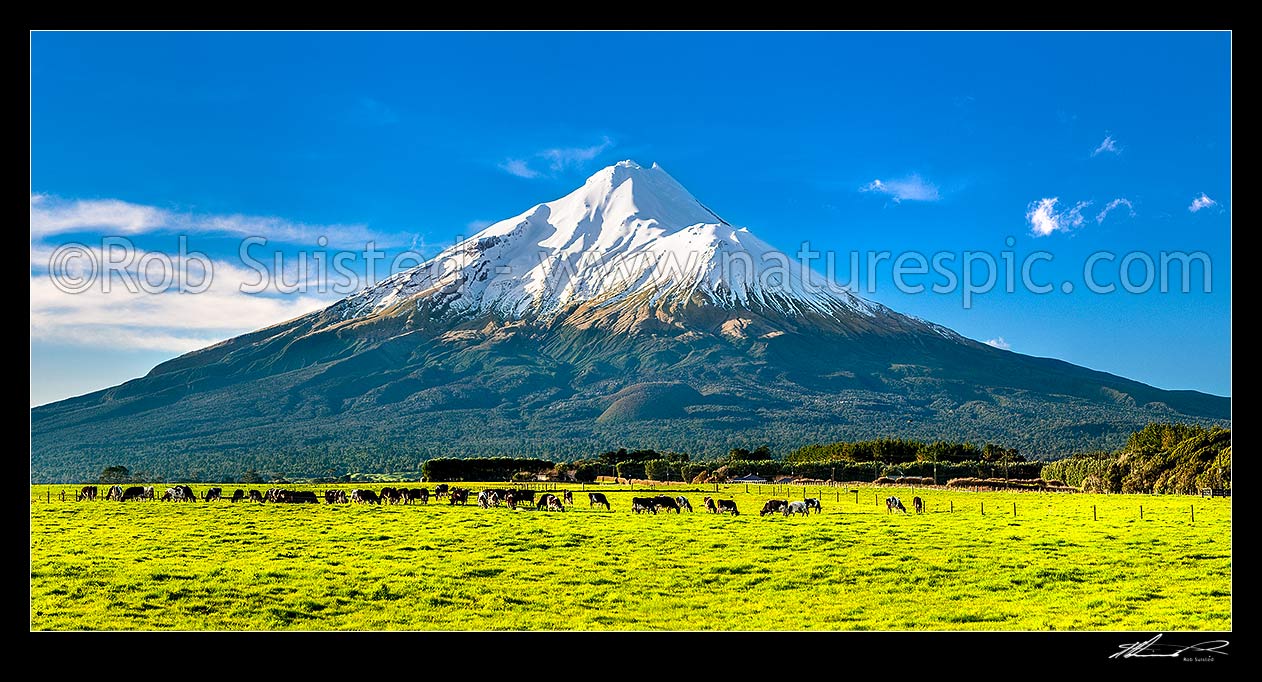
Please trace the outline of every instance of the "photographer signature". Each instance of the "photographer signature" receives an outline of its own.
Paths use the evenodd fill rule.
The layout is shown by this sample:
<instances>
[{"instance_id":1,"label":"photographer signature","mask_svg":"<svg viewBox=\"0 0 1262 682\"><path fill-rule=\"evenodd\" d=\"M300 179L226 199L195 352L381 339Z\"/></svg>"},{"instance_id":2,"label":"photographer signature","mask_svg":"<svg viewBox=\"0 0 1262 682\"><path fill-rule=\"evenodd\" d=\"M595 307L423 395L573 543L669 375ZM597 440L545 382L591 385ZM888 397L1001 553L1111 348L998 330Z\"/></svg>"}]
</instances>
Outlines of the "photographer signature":
<instances>
[{"instance_id":1,"label":"photographer signature","mask_svg":"<svg viewBox=\"0 0 1262 682\"><path fill-rule=\"evenodd\" d=\"M1222 649L1230 643L1226 640L1211 640L1189 645L1158 644L1163 635L1159 634L1146 641L1123 644L1119 646L1120 651L1112 654L1109 659L1124 658L1178 658L1186 652L1218 653L1228 655Z\"/></svg>"}]
</instances>

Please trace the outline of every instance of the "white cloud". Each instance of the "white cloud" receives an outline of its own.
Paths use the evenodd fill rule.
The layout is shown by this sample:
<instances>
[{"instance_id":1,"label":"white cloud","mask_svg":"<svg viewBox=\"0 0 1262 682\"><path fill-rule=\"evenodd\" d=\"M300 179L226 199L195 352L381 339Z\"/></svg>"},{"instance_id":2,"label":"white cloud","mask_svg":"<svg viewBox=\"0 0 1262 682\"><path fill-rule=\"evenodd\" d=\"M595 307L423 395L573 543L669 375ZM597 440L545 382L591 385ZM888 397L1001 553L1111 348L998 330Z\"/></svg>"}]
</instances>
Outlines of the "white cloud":
<instances>
[{"instance_id":1,"label":"white cloud","mask_svg":"<svg viewBox=\"0 0 1262 682\"><path fill-rule=\"evenodd\" d=\"M1004 350L1011 350L1011 345L1001 336L983 342L987 345Z\"/></svg>"},{"instance_id":2,"label":"white cloud","mask_svg":"<svg viewBox=\"0 0 1262 682\"><path fill-rule=\"evenodd\" d=\"M1072 229L1080 227L1085 220L1081 212L1093 203L1089 201L1078 201L1062 218L1062 223Z\"/></svg>"},{"instance_id":3,"label":"white cloud","mask_svg":"<svg viewBox=\"0 0 1262 682\"><path fill-rule=\"evenodd\" d=\"M1091 205L1092 201L1080 201L1067 211L1058 212L1055 207L1059 201L1058 197L1042 198L1030 204L1025 217L1030 227L1031 232L1035 237L1047 236L1058 231L1069 231L1082 226L1086 219L1081 213Z\"/></svg>"},{"instance_id":4,"label":"white cloud","mask_svg":"<svg viewBox=\"0 0 1262 682\"><path fill-rule=\"evenodd\" d=\"M612 147L616 144L606 135L599 144L586 147L558 147L546 149L535 153L533 157L544 161L553 175L572 169L580 168L607 149ZM502 170L517 177L532 179L546 175L531 165L528 160L511 158L497 165Z\"/></svg>"},{"instance_id":5,"label":"white cloud","mask_svg":"<svg viewBox=\"0 0 1262 682\"><path fill-rule=\"evenodd\" d=\"M559 172L571 167L580 166L594 158L606 149L613 146L613 142L606 135L600 144L587 147L553 148L539 152L537 155L550 161L549 166L553 172Z\"/></svg>"},{"instance_id":6,"label":"white cloud","mask_svg":"<svg viewBox=\"0 0 1262 682\"><path fill-rule=\"evenodd\" d=\"M1122 206L1126 207L1131 218L1136 215L1131 201L1125 198L1116 198L1108 203L1103 210L1097 214L1096 219L1097 224L1102 223L1110 212Z\"/></svg>"},{"instance_id":7,"label":"white cloud","mask_svg":"<svg viewBox=\"0 0 1262 682\"><path fill-rule=\"evenodd\" d=\"M1094 157L1104 153L1111 153L1115 155L1120 155L1122 151L1122 148L1118 146L1116 141L1111 135L1107 135L1096 149L1092 152L1091 156Z\"/></svg>"},{"instance_id":8,"label":"white cloud","mask_svg":"<svg viewBox=\"0 0 1262 682\"><path fill-rule=\"evenodd\" d=\"M68 200L48 195L31 193L30 198L30 234L32 241L67 232L92 232L118 236L152 232L205 233L264 237L271 241L298 244L314 244L320 236L326 237L330 248L363 248L368 241L374 241L378 247L396 246L408 243L412 236L399 233L380 233L361 225L313 225L267 216L200 214L176 212L161 208L112 199Z\"/></svg>"},{"instance_id":9,"label":"white cloud","mask_svg":"<svg viewBox=\"0 0 1262 682\"><path fill-rule=\"evenodd\" d=\"M165 210L114 199L65 201L48 195L32 193L30 197L30 230L33 238L50 234L93 229L108 230L123 234L135 234L156 229L169 222L170 216Z\"/></svg>"},{"instance_id":10,"label":"white cloud","mask_svg":"<svg viewBox=\"0 0 1262 682\"><path fill-rule=\"evenodd\" d=\"M1188 208L1189 211L1194 213L1206 208L1207 208L1217 205L1216 201L1210 198L1203 192L1199 197L1195 198Z\"/></svg>"},{"instance_id":11,"label":"white cloud","mask_svg":"<svg viewBox=\"0 0 1262 682\"><path fill-rule=\"evenodd\" d=\"M1030 225L1032 233L1036 236L1046 236L1061 229L1060 216L1055 212L1054 208L1059 198L1045 198L1031 204L1026 214L1026 218Z\"/></svg>"},{"instance_id":12,"label":"white cloud","mask_svg":"<svg viewBox=\"0 0 1262 682\"><path fill-rule=\"evenodd\" d=\"M936 201L940 199L939 187L923 179L918 175L914 174L906 178L886 181L877 179L859 189L863 192L874 192L892 196L895 202L908 201Z\"/></svg>"},{"instance_id":13,"label":"white cloud","mask_svg":"<svg viewBox=\"0 0 1262 682\"><path fill-rule=\"evenodd\" d=\"M538 177L541 173L529 167L526 161L518 159L509 159L499 165L499 168L512 175L519 177L530 179Z\"/></svg>"},{"instance_id":14,"label":"white cloud","mask_svg":"<svg viewBox=\"0 0 1262 682\"><path fill-rule=\"evenodd\" d=\"M242 293L241 285L255 282L258 274L225 261L213 261L214 278L209 288L201 293L181 293L175 290L152 294L139 290L132 292L117 279L107 293L99 283L76 295L60 291L47 274L30 274L30 339L83 346L188 352L243 333L275 324L325 307L338 298L337 294L284 296ZM32 261L40 256L33 252Z\"/></svg>"}]
</instances>

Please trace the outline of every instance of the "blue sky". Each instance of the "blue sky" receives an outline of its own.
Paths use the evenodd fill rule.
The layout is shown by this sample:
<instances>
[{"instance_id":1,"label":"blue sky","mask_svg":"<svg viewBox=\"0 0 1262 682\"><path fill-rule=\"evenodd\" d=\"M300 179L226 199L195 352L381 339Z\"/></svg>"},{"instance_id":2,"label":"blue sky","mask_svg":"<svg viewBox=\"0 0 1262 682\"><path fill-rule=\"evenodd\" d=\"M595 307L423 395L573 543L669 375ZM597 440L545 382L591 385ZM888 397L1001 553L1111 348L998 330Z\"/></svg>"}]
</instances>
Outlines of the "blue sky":
<instances>
[{"instance_id":1,"label":"blue sky","mask_svg":"<svg viewBox=\"0 0 1262 682\"><path fill-rule=\"evenodd\" d=\"M1035 269L1040 281L1081 283L1070 294L991 291L963 306L961 294L903 293L894 288L887 261L867 297L1018 352L1058 358L1168 388L1230 395L1230 34L1221 33L596 33L34 33L31 42L31 405L41 404L140 377L158 361L311 310L339 297L331 292L243 294L232 284L243 276L237 245L245 234L266 236L269 245L252 253L311 251L373 240L389 254L409 247L431 256L458 236L565 194L602 166L624 159L660 164L717 213L790 253L806 240L817 249L848 253L970 251L1053 254ZM216 285L203 294L132 294L120 287L70 295L49 286L48 259L64 243L99 246L103 236L127 235L141 252L176 253L179 237L216 264ZM1213 266L1210 293L1195 270L1193 291L1094 294L1081 285L1084 260L1100 250L1116 254L1204 251ZM1111 280L1108 262L1097 267L1097 281Z\"/></svg>"}]
</instances>

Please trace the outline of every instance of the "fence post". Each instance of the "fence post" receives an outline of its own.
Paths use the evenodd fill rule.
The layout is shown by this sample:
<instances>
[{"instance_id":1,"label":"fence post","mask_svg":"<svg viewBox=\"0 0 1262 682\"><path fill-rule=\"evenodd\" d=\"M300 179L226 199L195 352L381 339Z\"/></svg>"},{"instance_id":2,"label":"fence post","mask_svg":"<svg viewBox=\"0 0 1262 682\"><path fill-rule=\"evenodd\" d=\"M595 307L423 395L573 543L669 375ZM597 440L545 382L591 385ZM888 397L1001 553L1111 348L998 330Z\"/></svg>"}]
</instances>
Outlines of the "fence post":
<instances>
[{"instance_id":1,"label":"fence post","mask_svg":"<svg viewBox=\"0 0 1262 682\"><path fill-rule=\"evenodd\" d=\"M1093 521L1099 520L1098 519L1096 505L1093 505Z\"/></svg>"},{"instance_id":2,"label":"fence post","mask_svg":"<svg viewBox=\"0 0 1262 682\"><path fill-rule=\"evenodd\" d=\"M1195 516L1194 505L1191 505L1191 521L1194 522L1195 520Z\"/></svg>"},{"instance_id":3,"label":"fence post","mask_svg":"<svg viewBox=\"0 0 1262 682\"><path fill-rule=\"evenodd\" d=\"M953 513L953 499L950 503L950 513Z\"/></svg>"},{"instance_id":4,"label":"fence post","mask_svg":"<svg viewBox=\"0 0 1262 682\"><path fill-rule=\"evenodd\" d=\"M748 483L746 483L745 486L745 493L748 493Z\"/></svg>"},{"instance_id":5,"label":"fence post","mask_svg":"<svg viewBox=\"0 0 1262 682\"><path fill-rule=\"evenodd\" d=\"M1014 519L1017 515L1017 505L1014 501L1013 505Z\"/></svg>"},{"instance_id":6,"label":"fence post","mask_svg":"<svg viewBox=\"0 0 1262 682\"><path fill-rule=\"evenodd\" d=\"M984 502L982 502L981 505L981 514L984 515Z\"/></svg>"},{"instance_id":7,"label":"fence post","mask_svg":"<svg viewBox=\"0 0 1262 682\"><path fill-rule=\"evenodd\" d=\"M1143 518L1143 508L1141 504L1139 507L1139 514L1141 521Z\"/></svg>"}]
</instances>

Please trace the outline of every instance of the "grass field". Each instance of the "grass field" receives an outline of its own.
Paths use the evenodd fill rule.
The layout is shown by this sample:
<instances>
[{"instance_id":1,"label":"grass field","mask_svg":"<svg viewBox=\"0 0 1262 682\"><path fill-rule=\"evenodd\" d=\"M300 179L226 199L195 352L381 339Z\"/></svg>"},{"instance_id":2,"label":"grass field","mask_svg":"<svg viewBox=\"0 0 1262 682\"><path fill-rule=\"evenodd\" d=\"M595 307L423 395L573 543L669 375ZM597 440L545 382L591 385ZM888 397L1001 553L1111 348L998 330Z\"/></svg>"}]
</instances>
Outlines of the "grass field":
<instances>
[{"instance_id":1,"label":"grass field","mask_svg":"<svg viewBox=\"0 0 1262 682\"><path fill-rule=\"evenodd\" d=\"M757 516L765 499L802 499L801 489L744 493L743 486L727 486L719 496L737 500L740 517L707 514L700 507L704 492L686 492L698 513L638 515L629 512L632 493L604 485L614 511L591 510L575 486L577 506L563 513L450 506L444 501L402 506L127 502L74 503L70 486L31 486L31 628L35 630L183 629L704 630L1085 630L1231 630L1231 501L1183 497L917 490L929 505L925 515L890 515L875 500L896 493L910 508L911 490L861 487L857 501L849 489L823 489L824 513L807 517Z\"/></svg>"}]
</instances>

